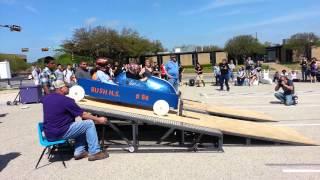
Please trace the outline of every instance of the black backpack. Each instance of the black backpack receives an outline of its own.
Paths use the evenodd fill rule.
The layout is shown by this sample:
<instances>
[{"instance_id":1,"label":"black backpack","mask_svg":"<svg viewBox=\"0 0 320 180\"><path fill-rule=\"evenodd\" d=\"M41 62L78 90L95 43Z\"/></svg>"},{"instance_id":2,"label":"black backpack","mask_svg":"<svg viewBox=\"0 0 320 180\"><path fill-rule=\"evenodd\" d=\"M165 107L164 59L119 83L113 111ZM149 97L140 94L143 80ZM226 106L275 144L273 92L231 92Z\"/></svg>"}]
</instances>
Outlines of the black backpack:
<instances>
[{"instance_id":1,"label":"black backpack","mask_svg":"<svg viewBox=\"0 0 320 180\"><path fill-rule=\"evenodd\" d=\"M194 86L195 84L195 80L193 79L189 79L189 86Z\"/></svg>"}]
</instances>

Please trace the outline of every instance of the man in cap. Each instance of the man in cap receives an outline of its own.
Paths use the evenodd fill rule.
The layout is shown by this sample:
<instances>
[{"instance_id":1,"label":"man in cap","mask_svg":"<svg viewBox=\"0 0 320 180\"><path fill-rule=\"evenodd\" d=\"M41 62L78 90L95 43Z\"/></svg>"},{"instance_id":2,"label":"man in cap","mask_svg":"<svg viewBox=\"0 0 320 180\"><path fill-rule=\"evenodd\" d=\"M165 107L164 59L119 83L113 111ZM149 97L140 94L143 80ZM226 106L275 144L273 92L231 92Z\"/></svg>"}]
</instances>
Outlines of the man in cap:
<instances>
[{"instance_id":1,"label":"man in cap","mask_svg":"<svg viewBox=\"0 0 320 180\"><path fill-rule=\"evenodd\" d=\"M172 54L171 56L170 54L170 59L165 65L166 73L169 83L173 85L174 89L175 87L176 91L178 91L179 81L179 68L178 63L174 54Z\"/></svg>"},{"instance_id":2,"label":"man in cap","mask_svg":"<svg viewBox=\"0 0 320 180\"><path fill-rule=\"evenodd\" d=\"M93 161L108 158L108 154L105 150L104 152L100 150L100 146L98 140L96 129L94 123L101 124L106 124L108 120L104 117L98 117L94 116L89 113L85 112L76 104L74 100L66 96L69 92L69 89L63 81L58 80L53 83L56 92L50 94L46 96L42 99L44 116L44 132L46 136L49 141L54 141L60 139L75 139L75 147L74 156L75 160L78 160L87 157L89 161ZM75 118L79 116L84 120L79 121L75 121ZM85 149L86 144L88 144L88 153Z\"/></svg>"}]
</instances>

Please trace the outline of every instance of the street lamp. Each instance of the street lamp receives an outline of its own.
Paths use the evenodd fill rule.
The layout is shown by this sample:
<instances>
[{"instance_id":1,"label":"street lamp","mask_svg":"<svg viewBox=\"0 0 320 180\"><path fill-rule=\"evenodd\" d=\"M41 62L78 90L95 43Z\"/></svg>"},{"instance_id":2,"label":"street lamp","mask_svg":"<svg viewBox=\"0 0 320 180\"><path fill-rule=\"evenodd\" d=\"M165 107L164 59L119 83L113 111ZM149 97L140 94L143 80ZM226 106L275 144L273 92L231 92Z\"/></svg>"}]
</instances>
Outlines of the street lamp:
<instances>
[{"instance_id":1,"label":"street lamp","mask_svg":"<svg viewBox=\"0 0 320 180\"><path fill-rule=\"evenodd\" d=\"M21 30L21 26L15 25L0 25L0 27L3 27L11 29L9 30L11 31L20 32Z\"/></svg>"}]
</instances>

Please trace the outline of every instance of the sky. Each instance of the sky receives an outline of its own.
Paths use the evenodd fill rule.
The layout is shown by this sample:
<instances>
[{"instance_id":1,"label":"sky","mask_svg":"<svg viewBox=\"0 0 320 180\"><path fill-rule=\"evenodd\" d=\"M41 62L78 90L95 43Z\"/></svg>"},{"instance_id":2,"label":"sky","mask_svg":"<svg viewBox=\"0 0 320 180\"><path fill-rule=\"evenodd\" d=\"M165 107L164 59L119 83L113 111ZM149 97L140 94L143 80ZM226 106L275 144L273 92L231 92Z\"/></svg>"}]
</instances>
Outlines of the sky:
<instances>
[{"instance_id":1,"label":"sky","mask_svg":"<svg viewBox=\"0 0 320 180\"><path fill-rule=\"evenodd\" d=\"M14 24L22 27L22 32L12 32L5 28L0 28L0 53L14 53L27 55L28 61L32 62L41 57L54 54L53 49L58 47L64 40L71 39L75 29L82 27L94 27L100 25L120 30L125 27L135 29L143 36L153 40L160 40L166 48L171 49L185 44L198 45L217 45L223 48L228 39L234 36L243 34L255 36L256 32L260 42L281 43L283 38L288 38L293 34L300 32L313 32L320 36L320 0L195 0L119 0L115 1L103 0L78 1L74 0L0 0L0 25ZM50 52L41 52L42 47L50 47ZM20 48L29 48L29 53L22 53Z\"/></svg>"}]
</instances>

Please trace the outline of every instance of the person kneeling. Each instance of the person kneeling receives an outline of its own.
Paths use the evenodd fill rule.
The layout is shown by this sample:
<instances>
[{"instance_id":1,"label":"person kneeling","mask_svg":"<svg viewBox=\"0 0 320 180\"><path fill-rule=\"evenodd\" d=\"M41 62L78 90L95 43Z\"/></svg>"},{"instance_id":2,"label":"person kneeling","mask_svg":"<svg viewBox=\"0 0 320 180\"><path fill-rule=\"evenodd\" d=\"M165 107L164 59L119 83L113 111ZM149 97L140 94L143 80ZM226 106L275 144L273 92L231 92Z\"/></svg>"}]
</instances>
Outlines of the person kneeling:
<instances>
[{"instance_id":1,"label":"person kneeling","mask_svg":"<svg viewBox=\"0 0 320 180\"><path fill-rule=\"evenodd\" d=\"M93 161L107 158L109 156L107 152L100 150L100 146L98 140L96 129L94 123L101 124L106 124L108 120L104 117L98 117L94 116L89 113L85 112L76 104L74 100L66 96L70 90L63 81L58 80L53 83L55 88L55 92L51 94L45 96L42 100L44 116L44 132L46 136L49 141L55 141L61 139L75 139L75 144L74 159L77 160L87 157L89 161ZM75 122L75 118L79 116L84 120ZM86 144L88 144L88 153L85 149Z\"/></svg>"},{"instance_id":2,"label":"person kneeling","mask_svg":"<svg viewBox=\"0 0 320 180\"><path fill-rule=\"evenodd\" d=\"M295 102L296 97L294 97L294 86L292 81L290 80L285 76L281 76L275 88L275 91L278 91L281 87L283 90L283 92L279 92L275 93L275 97L281 101L281 103L283 103L288 106L296 104L296 100Z\"/></svg>"}]
</instances>

